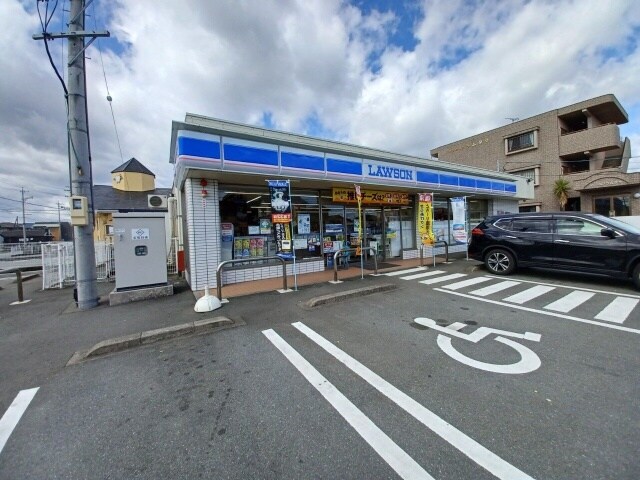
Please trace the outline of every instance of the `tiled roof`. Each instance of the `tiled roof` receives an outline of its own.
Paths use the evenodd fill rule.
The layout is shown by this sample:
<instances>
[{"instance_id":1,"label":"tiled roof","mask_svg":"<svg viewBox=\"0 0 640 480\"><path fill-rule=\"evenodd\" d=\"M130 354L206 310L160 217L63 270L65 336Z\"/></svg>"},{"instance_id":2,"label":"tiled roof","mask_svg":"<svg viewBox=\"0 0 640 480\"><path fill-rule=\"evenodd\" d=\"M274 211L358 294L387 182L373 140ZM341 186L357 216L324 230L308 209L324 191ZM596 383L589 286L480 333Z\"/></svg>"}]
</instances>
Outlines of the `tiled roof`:
<instances>
[{"instance_id":1,"label":"tiled roof","mask_svg":"<svg viewBox=\"0 0 640 480\"><path fill-rule=\"evenodd\" d=\"M167 211L167 209L153 208L148 208L148 195L171 195L171 188L157 188L153 191L137 192L116 190L109 185L94 185L93 190L93 198L94 210L99 211Z\"/></svg>"}]
</instances>

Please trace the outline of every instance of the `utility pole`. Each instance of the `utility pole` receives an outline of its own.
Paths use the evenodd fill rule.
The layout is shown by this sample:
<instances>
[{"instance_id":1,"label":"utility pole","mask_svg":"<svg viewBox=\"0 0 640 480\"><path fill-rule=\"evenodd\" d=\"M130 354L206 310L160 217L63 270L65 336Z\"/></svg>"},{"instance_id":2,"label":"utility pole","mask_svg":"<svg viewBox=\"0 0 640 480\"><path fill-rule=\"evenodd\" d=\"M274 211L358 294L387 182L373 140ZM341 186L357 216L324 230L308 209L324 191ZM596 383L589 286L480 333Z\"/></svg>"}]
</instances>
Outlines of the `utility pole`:
<instances>
[{"instance_id":1,"label":"utility pole","mask_svg":"<svg viewBox=\"0 0 640 480\"><path fill-rule=\"evenodd\" d=\"M25 193L24 187L21 187L22 207L22 219L23 241L23 249L26 245L26 237L25 216L25 201L33 197L27 197L26 199L24 195Z\"/></svg>"},{"instance_id":2,"label":"utility pole","mask_svg":"<svg viewBox=\"0 0 640 480\"><path fill-rule=\"evenodd\" d=\"M109 32L84 31L86 6L84 0L70 0L68 32L53 34L46 32L32 36L34 39L47 41L57 38L66 38L68 42L67 84L69 163L72 196L87 198L88 221L81 225L74 225L74 242L77 304L80 311L98 306L97 280L93 234L94 218L92 199L92 184L88 128L85 65L85 50L98 37L109 37ZM85 39L90 36L91 38L85 47ZM89 0L88 5L94 1Z\"/></svg>"}]
</instances>

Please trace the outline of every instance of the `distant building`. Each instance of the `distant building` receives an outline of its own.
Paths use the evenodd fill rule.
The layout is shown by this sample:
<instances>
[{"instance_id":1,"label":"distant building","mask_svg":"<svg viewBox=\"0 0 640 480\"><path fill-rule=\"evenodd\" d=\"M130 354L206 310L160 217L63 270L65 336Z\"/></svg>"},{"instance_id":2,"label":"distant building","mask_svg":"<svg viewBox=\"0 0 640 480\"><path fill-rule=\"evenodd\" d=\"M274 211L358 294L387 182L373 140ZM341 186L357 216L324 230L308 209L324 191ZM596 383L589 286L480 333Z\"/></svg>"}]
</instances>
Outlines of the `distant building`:
<instances>
[{"instance_id":1,"label":"distant building","mask_svg":"<svg viewBox=\"0 0 640 480\"><path fill-rule=\"evenodd\" d=\"M632 172L629 167L631 148L629 138L621 139L618 125L628 123L628 115L613 94L608 94L554 110L525 119L430 150L433 157L446 162L491 169L523 176L535 185L534 199L519 201L519 210L523 212L560 210L559 203L553 192L555 180L562 177L570 182L569 201L565 210L601 213L606 216L640 215L640 172Z\"/></svg>"},{"instance_id":2,"label":"distant building","mask_svg":"<svg viewBox=\"0 0 640 480\"><path fill-rule=\"evenodd\" d=\"M54 223L52 222L36 222L33 224L33 228L40 228L45 230L47 234L51 236L51 241L55 242L62 241L68 241L72 240L72 233L69 222Z\"/></svg>"},{"instance_id":3,"label":"distant building","mask_svg":"<svg viewBox=\"0 0 640 480\"><path fill-rule=\"evenodd\" d=\"M20 225L9 228L0 228L0 243L11 244L22 244L24 239L28 243L41 243L54 241L53 236L48 229L41 227L33 227L25 228L24 233L21 225Z\"/></svg>"},{"instance_id":4,"label":"distant building","mask_svg":"<svg viewBox=\"0 0 640 480\"><path fill-rule=\"evenodd\" d=\"M145 211L168 212L167 199L171 194L171 188L155 188L155 176L151 171L135 158L131 158L111 172L112 176L112 185L94 185L93 190L93 203L95 212L96 226L94 230L94 240L99 241L112 240L113 231L112 214L118 212L138 212Z\"/></svg>"}]
</instances>

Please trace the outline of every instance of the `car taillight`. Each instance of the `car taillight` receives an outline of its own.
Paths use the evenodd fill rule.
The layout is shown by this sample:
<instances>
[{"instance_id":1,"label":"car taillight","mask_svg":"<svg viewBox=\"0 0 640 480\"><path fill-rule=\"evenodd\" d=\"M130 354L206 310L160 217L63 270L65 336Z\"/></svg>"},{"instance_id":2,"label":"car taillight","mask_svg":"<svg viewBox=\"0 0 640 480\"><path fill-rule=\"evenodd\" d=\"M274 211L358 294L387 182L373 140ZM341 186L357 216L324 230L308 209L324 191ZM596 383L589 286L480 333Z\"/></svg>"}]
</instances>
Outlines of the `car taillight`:
<instances>
[{"instance_id":1,"label":"car taillight","mask_svg":"<svg viewBox=\"0 0 640 480\"><path fill-rule=\"evenodd\" d=\"M476 235L480 236L484 235L484 231L481 229L477 227L475 228L473 228L471 232L472 235Z\"/></svg>"}]
</instances>

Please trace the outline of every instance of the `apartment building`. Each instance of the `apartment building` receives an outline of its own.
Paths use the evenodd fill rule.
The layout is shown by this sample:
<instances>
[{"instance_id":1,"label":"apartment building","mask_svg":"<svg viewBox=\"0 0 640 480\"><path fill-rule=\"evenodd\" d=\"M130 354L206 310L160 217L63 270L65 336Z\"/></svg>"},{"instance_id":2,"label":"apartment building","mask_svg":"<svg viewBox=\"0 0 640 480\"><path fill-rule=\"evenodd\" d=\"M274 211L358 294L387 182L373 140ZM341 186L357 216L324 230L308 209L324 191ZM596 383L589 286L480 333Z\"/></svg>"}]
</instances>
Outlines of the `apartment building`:
<instances>
[{"instance_id":1,"label":"apartment building","mask_svg":"<svg viewBox=\"0 0 640 480\"><path fill-rule=\"evenodd\" d=\"M631 156L631 146L628 138L620 139L619 125L629 122L627 113L613 94L607 94L521 120L517 119L507 125L442 146L432 149L431 156L441 161L490 169L523 176L535 185L534 200L520 200L519 207L520 212L543 211L556 211L560 209L559 201L553 192L555 180L565 178L569 183L567 210L598 213L608 216L640 215L640 171L632 172L629 166Z\"/></svg>"}]
</instances>

